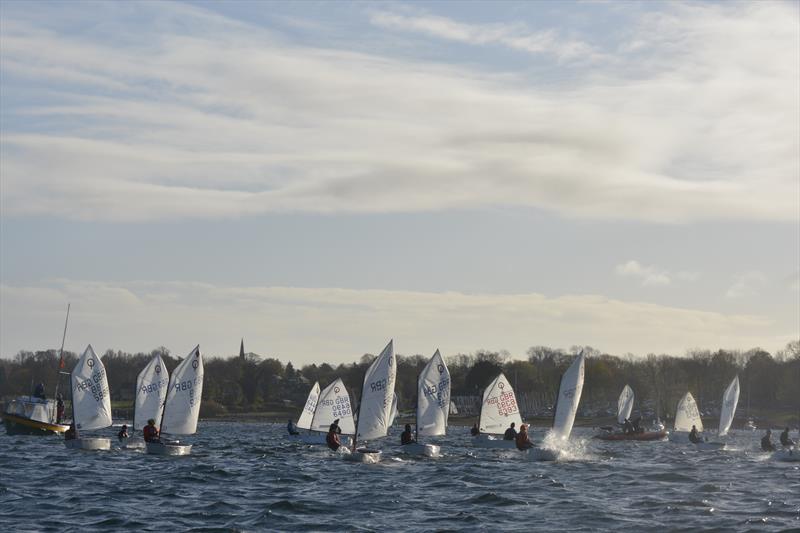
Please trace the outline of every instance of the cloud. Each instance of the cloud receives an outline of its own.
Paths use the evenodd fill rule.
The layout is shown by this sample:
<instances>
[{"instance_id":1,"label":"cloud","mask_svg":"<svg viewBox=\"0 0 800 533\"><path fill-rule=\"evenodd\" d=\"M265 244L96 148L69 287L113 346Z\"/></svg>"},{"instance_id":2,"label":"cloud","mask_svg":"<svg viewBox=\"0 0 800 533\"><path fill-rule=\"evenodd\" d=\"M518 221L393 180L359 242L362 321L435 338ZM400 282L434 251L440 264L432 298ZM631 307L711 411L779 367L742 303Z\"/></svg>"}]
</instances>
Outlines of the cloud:
<instances>
[{"instance_id":1,"label":"cloud","mask_svg":"<svg viewBox=\"0 0 800 533\"><path fill-rule=\"evenodd\" d=\"M535 54L551 54L562 60L584 60L598 54L589 44L579 40L561 38L556 30L532 31L523 24L484 24L478 25L461 23L450 18L428 14L412 16L386 11L374 11L370 18L372 24L387 29L421 33L438 38L476 45L498 44L519 51Z\"/></svg>"},{"instance_id":2,"label":"cloud","mask_svg":"<svg viewBox=\"0 0 800 533\"><path fill-rule=\"evenodd\" d=\"M737 299L758 296L762 288L766 284L767 278L763 273L756 271L750 271L736 276L734 283L728 289L725 294L726 298L733 299Z\"/></svg>"},{"instance_id":3,"label":"cloud","mask_svg":"<svg viewBox=\"0 0 800 533\"><path fill-rule=\"evenodd\" d=\"M279 212L347 213L391 213L511 206L537 207L563 216L679 223L707 219L798 221L800 127L798 26L795 7L778 3L661 5L662 11L634 19L626 43L598 53L613 53L614 60L564 74L569 65L553 64L534 80L522 72L498 73L495 67L455 66L443 61L391 57L387 42L378 47L383 53L304 46L248 23L234 21L190 5L127 4L124 13L102 8L80 14L81 5L48 4L47 9L4 9L0 51L4 100L0 163L3 216L53 216L87 220L133 220L236 217ZM421 28L467 42L495 42L511 47L508 25L486 28L437 19ZM525 45L546 51L545 56L568 57L558 36L545 34ZM93 29L80 35L69 33L58 12L68 17L85 16ZM383 17L383 25L415 22Z\"/></svg>"},{"instance_id":4,"label":"cloud","mask_svg":"<svg viewBox=\"0 0 800 533\"><path fill-rule=\"evenodd\" d=\"M640 280L642 286L651 286L668 285L672 282L668 272L661 270L654 266L644 266L634 259L627 262L619 265L615 269L617 274L624 277L632 277Z\"/></svg>"},{"instance_id":5,"label":"cloud","mask_svg":"<svg viewBox=\"0 0 800 533\"><path fill-rule=\"evenodd\" d=\"M741 348L783 346L797 334L784 331L770 319L760 316L727 314L616 300L596 295L566 295L552 298L537 294L477 294L345 289L215 285L205 283L136 281L120 283L54 280L31 285L0 285L0 355L11 358L19 349L37 349L59 346L66 302L73 303L66 347L76 352L91 343L99 350L147 351L161 344L180 354L199 343L207 354L224 356L237 354L239 339L243 336L248 350L301 364L312 362L350 362L366 352L378 351L389 338L394 338L399 354L429 354L439 347L444 354L467 353L480 349L507 349L515 356L522 357L529 346L543 344L561 348L583 343L614 353L670 353L678 355L693 346Z\"/></svg>"}]
</instances>

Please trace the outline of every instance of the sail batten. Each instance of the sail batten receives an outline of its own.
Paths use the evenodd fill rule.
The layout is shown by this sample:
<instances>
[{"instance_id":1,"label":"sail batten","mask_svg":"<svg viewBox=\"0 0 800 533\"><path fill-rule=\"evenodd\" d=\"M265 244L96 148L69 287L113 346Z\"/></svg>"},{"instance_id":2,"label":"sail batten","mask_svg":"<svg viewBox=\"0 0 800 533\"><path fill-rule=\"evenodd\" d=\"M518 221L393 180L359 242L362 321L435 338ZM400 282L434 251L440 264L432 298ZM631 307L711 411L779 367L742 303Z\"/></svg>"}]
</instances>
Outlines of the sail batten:
<instances>
[{"instance_id":1,"label":"sail batten","mask_svg":"<svg viewBox=\"0 0 800 533\"><path fill-rule=\"evenodd\" d=\"M133 426L133 430L145 428L149 419L155 420L155 425L160 427L162 412L162 407L166 396L169 379L168 371L160 355L155 355L139 374L137 378Z\"/></svg>"},{"instance_id":2,"label":"sail batten","mask_svg":"<svg viewBox=\"0 0 800 533\"><path fill-rule=\"evenodd\" d=\"M688 392L680 401L677 407L676 412L674 426L675 431L684 432L690 432L693 425L699 431L703 431L703 426L698 407L694 398L690 392Z\"/></svg>"},{"instance_id":3,"label":"sail batten","mask_svg":"<svg viewBox=\"0 0 800 533\"><path fill-rule=\"evenodd\" d=\"M418 380L417 421L417 436L437 436L445 434L448 421L451 391L450 372L439 351L437 350L420 374Z\"/></svg>"},{"instance_id":4,"label":"sail batten","mask_svg":"<svg viewBox=\"0 0 800 533\"><path fill-rule=\"evenodd\" d=\"M479 424L480 433L497 434L503 434L513 421L518 428L522 423L514 391L505 375L501 373L484 391Z\"/></svg>"},{"instance_id":5,"label":"sail batten","mask_svg":"<svg viewBox=\"0 0 800 533\"><path fill-rule=\"evenodd\" d=\"M390 341L381 353L370 366L365 374L356 429L357 433L356 439L369 440L386 436L389 427L391 411L391 406L395 388L396 372L396 361L393 350L393 341Z\"/></svg>"},{"instance_id":6,"label":"sail batten","mask_svg":"<svg viewBox=\"0 0 800 533\"><path fill-rule=\"evenodd\" d=\"M337 378L334 382L327 386L319 395L316 408L310 424L310 429L314 431L327 432L334 420L338 420L338 425L343 435L353 435L355 432L355 426L349 394L341 378Z\"/></svg>"},{"instance_id":7,"label":"sail batten","mask_svg":"<svg viewBox=\"0 0 800 533\"><path fill-rule=\"evenodd\" d=\"M296 424L297 427L303 429L311 429L312 422L317 406L320 393L320 387L318 382L316 382L310 391L302 412Z\"/></svg>"},{"instance_id":8,"label":"sail batten","mask_svg":"<svg viewBox=\"0 0 800 533\"><path fill-rule=\"evenodd\" d=\"M175 369L170 377L161 426L161 432L179 435L188 435L196 432L202 395L204 368L202 358L198 345Z\"/></svg>"},{"instance_id":9,"label":"sail batten","mask_svg":"<svg viewBox=\"0 0 800 533\"><path fill-rule=\"evenodd\" d=\"M618 400L618 414L617 419L619 424L623 424L625 420L630 418L634 402L634 393L631 387L626 384L622 391Z\"/></svg>"},{"instance_id":10,"label":"sail batten","mask_svg":"<svg viewBox=\"0 0 800 533\"><path fill-rule=\"evenodd\" d=\"M560 385L553 425L552 432L557 438L566 439L570 436L581 397L584 378L585 356L581 353L565 373L562 378Z\"/></svg>"},{"instance_id":11,"label":"sail batten","mask_svg":"<svg viewBox=\"0 0 800 533\"><path fill-rule=\"evenodd\" d=\"M77 429L81 430L100 429L112 425L110 394L106 371L102 362L96 355L90 344L76 364L70 376L73 412L73 418Z\"/></svg>"},{"instance_id":12,"label":"sail batten","mask_svg":"<svg viewBox=\"0 0 800 533\"><path fill-rule=\"evenodd\" d=\"M740 387L737 375L725 390L722 401L722 407L720 415L718 435L723 436L727 434L732 424L738 403L740 392Z\"/></svg>"}]
</instances>

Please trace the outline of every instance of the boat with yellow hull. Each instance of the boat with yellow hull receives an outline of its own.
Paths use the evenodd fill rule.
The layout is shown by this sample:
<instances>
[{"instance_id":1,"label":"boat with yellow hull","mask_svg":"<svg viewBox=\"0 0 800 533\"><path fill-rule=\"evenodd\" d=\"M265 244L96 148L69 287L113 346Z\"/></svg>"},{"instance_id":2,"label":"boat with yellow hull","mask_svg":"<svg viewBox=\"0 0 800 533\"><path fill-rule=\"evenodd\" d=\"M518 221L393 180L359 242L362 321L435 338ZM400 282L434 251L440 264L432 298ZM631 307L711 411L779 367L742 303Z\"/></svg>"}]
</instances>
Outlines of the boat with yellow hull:
<instances>
[{"instance_id":1,"label":"boat with yellow hull","mask_svg":"<svg viewBox=\"0 0 800 533\"><path fill-rule=\"evenodd\" d=\"M43 435L62 434L68 429L68 425L58 423L54 420L55 402L51 400L43 400L33 397L20 397L10 402L2 416L8 435Z\"/></svg>"}]
</instances>

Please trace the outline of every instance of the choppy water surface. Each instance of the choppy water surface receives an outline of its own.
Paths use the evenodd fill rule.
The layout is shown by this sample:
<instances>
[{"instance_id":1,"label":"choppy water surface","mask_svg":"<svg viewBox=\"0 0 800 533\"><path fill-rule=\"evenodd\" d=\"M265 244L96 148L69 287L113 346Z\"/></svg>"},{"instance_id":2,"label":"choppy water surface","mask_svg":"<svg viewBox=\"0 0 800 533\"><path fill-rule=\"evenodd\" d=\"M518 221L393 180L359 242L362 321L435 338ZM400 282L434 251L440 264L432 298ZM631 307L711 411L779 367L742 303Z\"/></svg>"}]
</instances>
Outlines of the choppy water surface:
<instances>
[{"instance_id":1,"label":"choppy water surface","mask_svg":"<svg viewBox=\"0 0 800 533\"><path fill-rule=\"evenodd\" d=\"M442 440L444 456L438 459L407 459L395 453L399 427L383 442L384 460L375 466L346 462L326 449L287 442L284 425L201 421L198 434L188 439L196 445L192 456L180 458L150 456L138 451L83 452L65 449L59 438L0 435L0 529L5 531L178 530L382 531L386 530L457 531L530 529L549 530L643 530L661 526L668 529L777 530L800 528L800 465L768 460L768 454L757 452L760 433L733 432L726 451L701 451L670 442L608 443L590 439L592 430L575 428L570 460L552 463L531 462L520 452L473 449L466 428L450 427L451 434Z\"/></svg>"}]
</instances>

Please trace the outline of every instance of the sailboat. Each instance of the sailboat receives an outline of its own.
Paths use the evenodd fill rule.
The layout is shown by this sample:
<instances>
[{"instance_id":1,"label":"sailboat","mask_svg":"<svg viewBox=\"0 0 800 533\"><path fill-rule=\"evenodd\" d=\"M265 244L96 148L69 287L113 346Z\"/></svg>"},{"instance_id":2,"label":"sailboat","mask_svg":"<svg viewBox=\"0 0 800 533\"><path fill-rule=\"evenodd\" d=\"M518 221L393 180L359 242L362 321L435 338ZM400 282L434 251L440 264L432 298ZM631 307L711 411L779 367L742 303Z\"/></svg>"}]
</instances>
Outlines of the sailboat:
<instances>
[{"instance_id":1,"label":"sailboat","mask_svg":"<svg viewBox=\"0 0 800 533\"><path fill-rule=\"evenodd\" d=\"M302 434L298 437L303 443L312 445L321 444L326 444L326 435L331 424L338 419L338 425L342 435L353 435L355 431L355 424L349 394L341 378L337 379L320 392L318 383L311 389L303 412L297 422L297 428L310 430L308 433Z\"/></svg>"},{"instance_id":2,"label":"sailboat","mask_svg":"<svg viewBox=\"0 0 800 533\"><path fill-rule=\"evenodd\" d=\"M629 440L644 441L661 440L667 437L667 433L663 430L655 431L646 431L642 430L637 432L627 433L623 431L617 431L609 430L594 436L600 440L614 441ZM618 400L618 406L617 421L620 426L624 425L625 421L630 419L634 403L634 393L631 387L626 384L622 391Z\"/></svg>"},{"instance_id":3,"label":"sailboat","mask_svg":"<svg viewBox=\"0 0 800 533\"><path fill-rule=\"evenodd\" d=\"M740 386L738 376L735 377L726 389L723 395L722 406L720 416L718 432L718 436L722 437L726 435L730 429L734 418L740 394Z\"/></svg>"},{"instance_id":4,"label":"sailboat","mask_svg":"<svg viewBox=\"0 0 800 533\"><path fill-rule=\"evenodd\" d=\"M396 375L396 360L393 350L393 341L391 340L366 371L364 380L352 448L352 453L346 456L349 460L370 463L380 462L381 454L380 450L357 446L359 439L366 441L386 436L391 422L391 405L395 387Z\"/></svg>"},{"instance_id":5,"label":"sailboat","mask_svg":"<svg viewBox=\"0 0 800 533\"><path fill-rule=\"evenodd\" d=\"M692 443L689 439L689 433L694 425L698 433L702 432L704 428L696 401L690 392L687 392L677 405L674 426L674 430L669 437L670 441L679 443L692 444L701 449L720 449L725 447L724 443L702 441L698 443Z\"/></svg>"},{"instance_id":6,"label":"sailboat","mask_svg":"<svg viewBox=\"0 0 800 533\"><path fill-rule=\"evenodd\" d=\"M501 437L512 422L518 429L522 422L513 388L502 372L484 390L479 421L479 428L480 434L473 439L475 446L485 448L516 449L516 442L512 440L505 440Z\"/></svg>"},{"instance_id":7,"label":"sailboat","mask_svg":"<svg viewBox=\"0 0 800 533\"><path fill-rule=\"evenodd\" d=\"M445 362L438 349L420 374L418 378L418 393L416 413L416 442L401 446L402 452L414 455L422 455L430 457L439 457L441 449L438 445L419 443L420 437L427 436L442 436L446 434L447 423L449 414L451 385L450 374Z\"/></svg>"},{"instance_id":8,"label":"sailboat","mask_svg":"<svg viewBox=\"0 0 800 533\"><path fill-rule=\"evenodd\" d=\"M102 437L90 437L80 435L82 431L105 428L112 425L110 394L106 373L103 363L96 355L90 344L80 358L73 369L70 376L71 388L73 423L76 429L74 438L64 440L66 448L90 450L110 450L110 439Z\"/></svg>"},{"instance_id":9,"label":"sailboat","mask_svg":"<svg viewBox=\"0 0 800 533\"><path fill-rule=\"evenodd\" d=\"M169 379L159 429L160 441L154 442L146 442L147 453L161 455L190 455L192 445L181 444L177 441L165 439L163 434L176 435L190 435L196 432L202 396L204 369L202 358L198 345L190 353L175 369Z\"/></svg>"},{"instance_id":10,"label":"sailboat","mask_svg":"<svg viewBox=\"0 0 800 533\"><path fill-rule=\"evenodd\" d=\"M299 429L310 429L312 420L317 407L318 400L320 395L320 389L319 382L315 382L310 391L301 413L295 425ZM318 435L302 434L298 433L293 435L289 434L291 439L299 439L308 444L319 444L324 443L324 438L321 442ZM314 437L314 442L307 442L307 437Z\"/></svg>"},{"instance_id":11,"label":"sailboat","mask_svg":"<svg viewBox=\"0 0 800 533\"><path fill-rule=\"evenodd\" d=\"M144 440L140 437L133 436L137 430L143 429L147 424L149 419L154 419L156 427L160 425L162 414L162 407L166 398L169 379L167 368L160 355L156 354L137 376L134 410L131 432L132 436L120 439L121 446L125 448L145 448Z\"/></svg>"}]
</instances>

